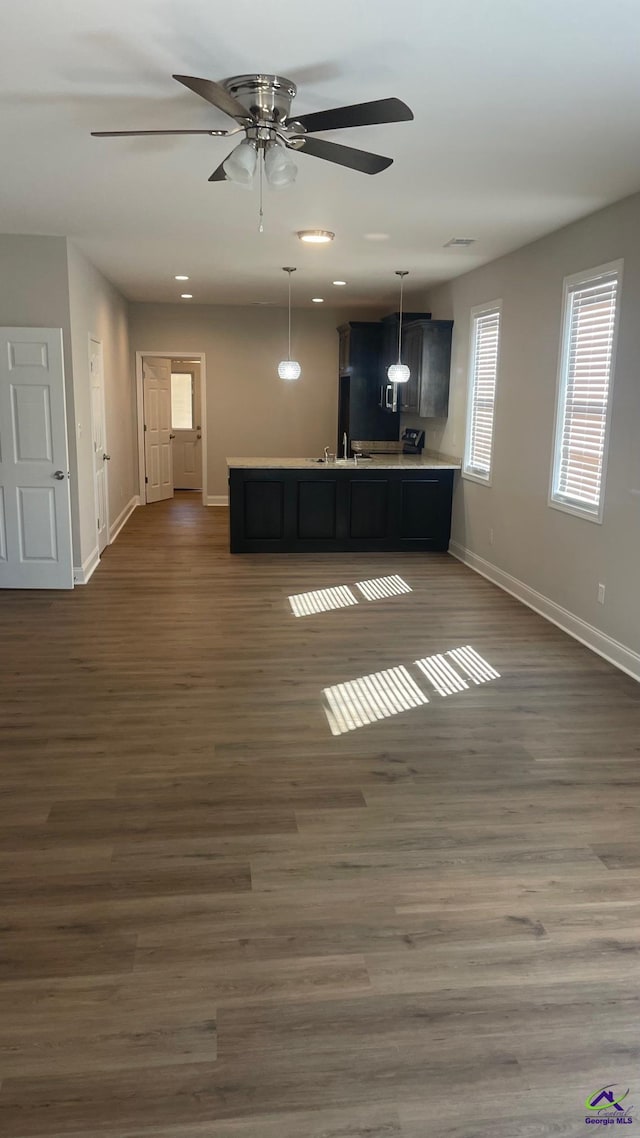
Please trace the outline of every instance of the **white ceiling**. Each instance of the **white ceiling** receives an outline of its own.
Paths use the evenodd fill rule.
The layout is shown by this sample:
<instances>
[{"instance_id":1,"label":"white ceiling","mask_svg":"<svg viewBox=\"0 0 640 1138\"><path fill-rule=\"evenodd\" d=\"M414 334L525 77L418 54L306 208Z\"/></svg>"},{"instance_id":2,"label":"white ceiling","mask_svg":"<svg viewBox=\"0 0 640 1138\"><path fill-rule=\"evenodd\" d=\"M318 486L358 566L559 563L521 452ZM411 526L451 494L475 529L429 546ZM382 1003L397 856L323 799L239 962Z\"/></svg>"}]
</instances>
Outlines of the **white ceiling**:
<instances>
[{"instance_id":1,"label":"white ceiling","mask_svg":"<svg viewBox=\"0 0 640 1138\"><path fill-rule=\"evenodd\" d=\"M0 151L3 155L0 228L7 232L70 235L129 299L174 301L181 290L172 276L186 272L195 303L253 303L286 298L285 264L296 264L295 303L308 304L313 295L341 305L385 303L396 296L395 268L410 269L412 290L465 271L640 188L640 3L636 0L375 0L274 0L268 5L247 0L2 0L3 69L0 79ZM416 121L329 133L321 136L391 156L395 165L373 178L301 154L296 186L265 195L265 233L257 233L257 192L206 180L231 147L224 138L92 139L90 130L232 126L230 120L170 78L173 72L215 78L258 70L278 73L298 82L298 114L393 95L409 103ZM337 238L329 248L304 248L295 237L295 230L314 227L333 229ZM476 238L470 251L442 248L452 236ZM347 289L332 288L334 277L348 280Z\"/></svg>"}]
</instances>

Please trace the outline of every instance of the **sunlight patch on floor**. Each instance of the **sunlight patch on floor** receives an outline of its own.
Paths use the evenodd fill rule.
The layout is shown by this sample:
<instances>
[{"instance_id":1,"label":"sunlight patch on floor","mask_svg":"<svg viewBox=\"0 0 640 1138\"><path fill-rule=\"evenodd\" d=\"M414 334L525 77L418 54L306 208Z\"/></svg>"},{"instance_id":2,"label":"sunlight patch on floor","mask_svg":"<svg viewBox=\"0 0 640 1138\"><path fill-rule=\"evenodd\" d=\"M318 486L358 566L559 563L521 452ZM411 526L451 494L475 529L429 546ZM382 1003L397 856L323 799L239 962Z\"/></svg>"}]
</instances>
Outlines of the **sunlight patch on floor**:
<instances>
[{"instance_id":1,"label":"sunlight patch on floor","mask_svg":"<svg viewBox=\"0 0 640 1138\"><path fill-rule=\"evenodd\" d=\"M328 688L323 691L326 703L325 712L332 734L338 735L428 703L428 697L423 693L404 666L400 666L379 672Z\"/></svg>"},{"instance_id":2,"label":"sunlight patch on floor","mask_svg":"<svg viewBox=\"0 0 640 1138\"><path fill-rule=\"evenodd\" d=\"M348 586L338 586L330 588L289 596L289 601L293 614L297 617L312 615L322 612L338 609L358 604L356 596Z\"/></svg>"},{"instance_id":3,"label":"sunlight patch on floor","mask_svg":"<svg viewBox=\"0 0 640 1138\"><path fill-rule=\"evenodd\" d=\"M413 591L406 581L398 575L389 576L357 582L356 586L368 600L376 600L386 597L398 595Z\"/></svg>"}]
</instances>

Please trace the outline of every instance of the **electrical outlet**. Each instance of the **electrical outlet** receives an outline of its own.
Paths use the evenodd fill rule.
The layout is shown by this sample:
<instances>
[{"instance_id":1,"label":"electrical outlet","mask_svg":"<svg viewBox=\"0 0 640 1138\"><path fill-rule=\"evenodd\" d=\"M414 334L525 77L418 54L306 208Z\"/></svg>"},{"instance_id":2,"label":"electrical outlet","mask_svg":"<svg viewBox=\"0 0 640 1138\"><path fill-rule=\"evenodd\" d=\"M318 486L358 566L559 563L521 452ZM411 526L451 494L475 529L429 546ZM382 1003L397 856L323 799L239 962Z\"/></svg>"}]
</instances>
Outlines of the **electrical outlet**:
<instances>
[{"instance_id":1,"label":"electrical outlet","mask_svg":"<svg viewBox=\"0 0 640 1138\"><path fill-rule=\"evenodd\" d=\"M597 597L598 603L603 604L605 603L605 583L599 583L598 586Z\"/></svg>"},{"instance_id":2,"label":"electrical outlet","mask_svg":"<svg viewBox=\"0 0 640 1138\"><path fill-rule=\"evenodd\" d=\"M489 532L489 543L492 547L494 544L494 529L490 527Z\"/></svg>"}]
</instances>

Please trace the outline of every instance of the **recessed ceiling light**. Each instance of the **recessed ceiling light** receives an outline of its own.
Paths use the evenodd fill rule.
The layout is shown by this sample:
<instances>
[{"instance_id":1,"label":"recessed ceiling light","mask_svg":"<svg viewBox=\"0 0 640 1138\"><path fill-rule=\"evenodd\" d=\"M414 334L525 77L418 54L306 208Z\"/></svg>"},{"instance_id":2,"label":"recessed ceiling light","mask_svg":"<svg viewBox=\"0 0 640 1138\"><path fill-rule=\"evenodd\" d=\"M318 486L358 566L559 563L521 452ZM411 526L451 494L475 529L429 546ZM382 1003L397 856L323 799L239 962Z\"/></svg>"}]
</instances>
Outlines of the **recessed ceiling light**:
<instances>
[{"instance_id":1,"label":"recessed ceiling light","mask_svg":"<svg viewBox=\"0 0 640 1138\"><path fill-rule=\"evenodd\" d=\"M324 298L319 298L315 297L317 298L312 298L312 302L315 303L322 303L324 302Z\"/></svg>"},{"instance_id":2,"label":"recessed ceiling light","mask_svg":"<svg viewBox=\"0 0 640 1138\"><path fill-rule=\"evenodd\" d=\"M186 281L190 279L188 276L184 275L177 275L173 278L178 281Z\"/></svg>"},{"instance_id":3,"label":"recessed ceiling light","mask_svg":"<svg viewBox=\"0 0 640 1138\"><path fill-rule=\"evenodd\" d=\"M336 280L332 282L334 286L345 286L348 282L340 280Z\"/></svg>"},{"instance_id":4,"label":"recessed ceiling light","mask_svg":"<svg viewBox=\"0 0 640 1138\"><path fill-rule=\"evenodd\" d=\"M319 244L323 244L331 242L335 236L334 232L318 229L312 230L297 231L297 235L300 240L306 243Z\"/></svg>"},{"instance_id":5,"label":"recessed ceiling light","mask_svg":"<svg viewBox=\"0 0 640 1138\"><path fill-rule=\"evenodd\" d=\"M184 299L191 299L193 294L189 294L185 293L186 294L181 294L181 298Z\"/></svg>"},{"instance_id":6,"label":"recessed ceiling light","mask_svg":"<svg viewBox=\"0 0 640 1138\"><path fill-rule=\"evenodd\" d=\"M469 238L459 238L455 237L449 240L443 247L465 247L469 246L474 243L475 243L475 239Z\"/></svg>"}]
</instances>

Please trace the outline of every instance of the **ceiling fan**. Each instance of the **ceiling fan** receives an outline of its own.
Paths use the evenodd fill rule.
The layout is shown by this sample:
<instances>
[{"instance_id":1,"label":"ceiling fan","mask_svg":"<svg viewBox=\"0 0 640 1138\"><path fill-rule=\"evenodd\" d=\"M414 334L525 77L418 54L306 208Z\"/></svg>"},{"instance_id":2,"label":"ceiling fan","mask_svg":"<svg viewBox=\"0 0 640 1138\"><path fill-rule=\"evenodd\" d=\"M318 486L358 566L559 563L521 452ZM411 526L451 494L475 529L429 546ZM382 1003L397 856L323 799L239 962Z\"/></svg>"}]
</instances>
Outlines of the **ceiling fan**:
<instances>
[{"instance_id":1,"label":"ceiling fan","mask_svg":"<svg viewBox=\"0 0 640 1138\"><path fill-rule=\"evenodd\" d=\"M96 137L183 135L233 136L244 132L245 137L210 176L209 182L229 181L251 185L260 156L264 157L264 169L267 180L272 186L285 186L294 180L298 169L289 151L297 151L372 175L380 172L393 164L390 158L313 137L316 132L412 120L414 115L408 106L396 98L382 99L294 117L289 111L298 88L291 80L275 75L252 74L231 77L220 82L183 75L173 75L176 80L234 119L238 125L230 130L218 129L127 131L96 131L91 134Z\"/></svg>"}]
</instances>

